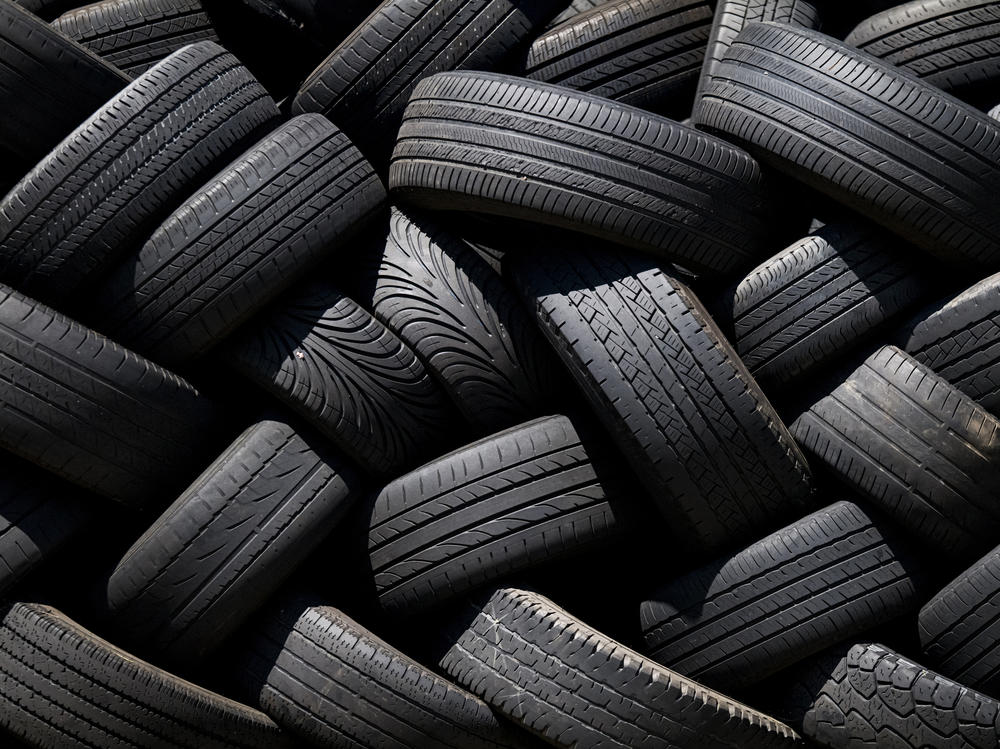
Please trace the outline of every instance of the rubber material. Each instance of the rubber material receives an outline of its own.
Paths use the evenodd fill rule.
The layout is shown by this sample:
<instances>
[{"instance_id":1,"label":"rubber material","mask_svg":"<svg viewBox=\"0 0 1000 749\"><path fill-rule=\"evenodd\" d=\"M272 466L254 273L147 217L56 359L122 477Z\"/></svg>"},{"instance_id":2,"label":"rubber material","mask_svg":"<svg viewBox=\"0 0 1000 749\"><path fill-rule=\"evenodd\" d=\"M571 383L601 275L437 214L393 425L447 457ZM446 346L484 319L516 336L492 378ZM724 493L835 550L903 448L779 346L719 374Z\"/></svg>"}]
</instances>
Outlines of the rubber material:
<instances>
[{"instance_id":1,"label":"rubber material","mask_svg":"<svg viewBox=\"0 0 1000 749\"><path fill-rule=\"evenodd\" d=\"M554 27L575 18L578 15L604 4L612 0L571 0L568 6L553 18L548 24L548 28Z\"/></svg>"}]
</instances>

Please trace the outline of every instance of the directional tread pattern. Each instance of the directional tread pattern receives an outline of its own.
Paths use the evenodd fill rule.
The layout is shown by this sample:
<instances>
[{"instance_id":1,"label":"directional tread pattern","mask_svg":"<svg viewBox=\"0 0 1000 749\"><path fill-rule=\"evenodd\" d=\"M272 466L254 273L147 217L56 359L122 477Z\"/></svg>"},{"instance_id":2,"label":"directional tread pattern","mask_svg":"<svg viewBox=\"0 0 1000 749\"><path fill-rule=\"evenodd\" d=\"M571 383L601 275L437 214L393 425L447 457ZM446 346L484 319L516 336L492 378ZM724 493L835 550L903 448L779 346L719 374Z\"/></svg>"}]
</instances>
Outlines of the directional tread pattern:
<instances>
[{"instance_id":1,"label":"directional tread pattern","mask_svg":"<svg viewBox=\"0 0 1000 749\"><path fill-rule=\"evenodd\" d=\"M766 537L738 553L701 568L663 586L640 607L646 648L653 659L698 681L723 690L743 688L830 646L916 609L920 600L918 582L912 575L917 560L860 507L852 502L839 502Z\"/></svg>"},{"instance_id":2,"label":"directional tread pattern","mask_svg":"<svg viewBox=\"0 0 1000 749\"><path fill-rule=\"evenodd\" d=\"M789 426L801 445L848 484L867 497L938 552L954 558L985 552L1000 534L1000 506L996 503L1000 482L995 466L1000 457L1000 422L966 396L894 346L882 347L828 394L816 401Z\"/></svg>"},{"instance_id":3,"label":"directional tread pattern","mask_svg":"<svg viewBox=\"0 0 1000 749\"><path fill-rule=\"evenodd\" d=\"M166 364L184 362L213 346L276 297L329 251L348 239L383 205L385 190L367 162L341 132L320 115L297 116L266 137L190 198L158 228L134 259L120 267L108 280L98 298L98 319L111 336Z\"/></svg>"},{"instance_id":4,"label":"directional tread pattern","mask_svg":"<svg viewBox=\"0 0 1000 749\"><path fill-rule=\"evenodd\" d=\"M426 79L417 86L407 108L390 170L389 186L399 198L428 208L465 209L536 221L592 234L663 256L690 268L722 272L753 265L769 231L762 175L756 162L743 152L715 138L656 115L615 102L544 83L486 73L448 73Z\"/></svg>"},{"instance_id":5,"label":"directional tread pattern","mask_svg":"<svg viewBox=\"0 0 1000 749\"><path fill-rule=\"evenodd\" d=\"M797 737L789 727L662 667L597 632L538 594L506 587L479 601L473 619L440 661L442 669L515 723L559 746L654 747L698 746L707 749L760 749L795 745Z\"/></svg>"}]
</instances>

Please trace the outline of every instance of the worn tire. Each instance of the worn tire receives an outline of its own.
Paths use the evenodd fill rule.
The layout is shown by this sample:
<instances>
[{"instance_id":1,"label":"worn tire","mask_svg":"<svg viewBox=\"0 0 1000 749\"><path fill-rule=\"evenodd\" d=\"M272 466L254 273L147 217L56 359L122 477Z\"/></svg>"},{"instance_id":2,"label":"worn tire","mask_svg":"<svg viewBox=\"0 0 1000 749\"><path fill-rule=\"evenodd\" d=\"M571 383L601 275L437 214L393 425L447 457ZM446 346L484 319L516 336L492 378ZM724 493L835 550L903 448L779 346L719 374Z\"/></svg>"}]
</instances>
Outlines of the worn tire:
<instances>
[{"instance_id":1,"label":"worn tire","mask_svg":"<svg viewBox=\"0 0 1000 749\"><path fill-rule=\"evenodd\" d=\"M265 306L328 253L344 243L380 209L386 191L366 161L341 132L319 115L302 115L276 129L198 191L157 229L135 257L119 268L102 287L95 317L107 334L165 364L182 363L208 350Z\"/></svg>"},{"instance_id":2,"label":"worn tire","mask_svg":"<svg viewBox=\"0 0 1000 749\"><path fill-rule=\"evenodd\" d=\"M36 603L12 602L0 607L0 726L35 747L75 747L140 746L155 749L178 749L183 746L210 749L290 749L291 745L277 726L262 713L191 684L136 658L92 634L56 610Z\"/></svg>"},{"instance_id":3,"label":"worn tire","mask_svg":"<svg viewBox=\"0 0 1000 749\"><path fill-rule=\"evenodd\" d=\"M389 178L390 189L399 198L427 208L475 211L540 222L591 234L662 256L694 270L725 272L752 265L769 235L763 177L757 164L747 154L715 138L656 115L601 98L542 83L500 75L470 72L441 74L421 82L413 93L401 126Z\"/></svg>"},{"instance_id":4,"label":"worn tire","mask_svg":"<svg viewBox=\"0 0 1000 749\"><path fill-rule=\"evenodd\" d=\"M793 435L807 451L849 485L873 501L901 525L946 558L967 558L991 547L1000 535L1000 476L994 468L1000 457L1000 422L965 395L893 345L880 348L842 382L814 402L790 426Z\"/></svg>"},{"instance_id":5,"label":"worn tire","mask_svg":"<svg viewBox=\"0 0 1000 749\"><path fill-rule=\"evenodd\" d=\"M709 130L725 134L774 167L841 202L932 254L955 263L994 265L1000 260L1000 206L991 197L1000 190L1000 124L916 77L815 32L776 24L751 24L738 36L706 89L697 120Z\"/></svg>"},{"instance_id":6,"label":"worn tire","mask_svg":"<svg viewBox=\"0 0 1000 749\"><path fill-rule=\"evenodd\" d=\"M73 299L149 236L155 227L197 186L260 134L277 116L277 107L264 90L236 59L213 42L203 42L178 51L141 76L76 129L0 202L0 279L59 307L73 306Z\"/></svg>"},{"instance_id":7,"label":"worn tire","mask_svg":"<svg viewBox=\"0 0 1000 749\"><path fill-rule=\"evenodd\" d=\"M640 606L645 647L651 658L693 679L721 690L741 689L839 642L915 610L920 603L919 558L894 537L890 528L854 503L840 501L766 537L749 547L666 584Z\"/></svg>"},{"instance_id":8,"label":"worn tire","mask_svg":"<svg viewBox=\"0 0 1000 749\"><path fill-rule=\"evenodd\" d=\"M614 252L571 248L518 259L510 270L537 320L609 433L674 529L678 542L702 553L724 547L800 514L810 493L809 468L784 425L701 304L687 287L644 258Z\"/></svg>"},{"instance_id":9,"label":"worn tire","mask_svg":"<svg viewBox=\"0 0 1000 749\"><path fill-rule=\"evenodd\" d=\"M789 727L664 668L594 630L538 594L521 590L502 588L475 601L471 621L443 657L440 665L449 675L518 725L560 747L633 746L654 747L697 746L701 749L753 749L796 745L796 736Z\"/></svg>"},{"instance_id":10,"label":"worn tire","mask_svg":"<svg viewBox=\"0 0 1000 749\"><path fill-rule=\"evenodd\" d=\"M679 119L690 115L713 15L710 0L616 0L598 6L549 31L536 39L528 50L523 69L525 77L560 85L616 100Z\"/></svg>"}]
</instances>

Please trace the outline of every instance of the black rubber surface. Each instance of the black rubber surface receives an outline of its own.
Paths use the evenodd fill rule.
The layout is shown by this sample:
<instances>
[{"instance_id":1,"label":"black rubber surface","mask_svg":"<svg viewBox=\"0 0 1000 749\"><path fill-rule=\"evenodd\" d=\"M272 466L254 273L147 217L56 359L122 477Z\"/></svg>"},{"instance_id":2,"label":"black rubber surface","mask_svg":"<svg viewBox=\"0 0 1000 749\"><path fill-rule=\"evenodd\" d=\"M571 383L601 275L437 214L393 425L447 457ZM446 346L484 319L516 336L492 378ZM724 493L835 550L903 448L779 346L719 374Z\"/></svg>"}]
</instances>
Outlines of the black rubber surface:
<instances>
[{"instance_id":1,"label":"black rubber surface","mask_svg":"<svg viewBox=\"0 0 1000 749\"><path fill-rule=\"evenodd\" d=\"M561 11L549 22L548 27L551 28L558 25L575 18L579 14L600 6L611 0L571 0L567 7Z\"/></svg>"}]
</instances>

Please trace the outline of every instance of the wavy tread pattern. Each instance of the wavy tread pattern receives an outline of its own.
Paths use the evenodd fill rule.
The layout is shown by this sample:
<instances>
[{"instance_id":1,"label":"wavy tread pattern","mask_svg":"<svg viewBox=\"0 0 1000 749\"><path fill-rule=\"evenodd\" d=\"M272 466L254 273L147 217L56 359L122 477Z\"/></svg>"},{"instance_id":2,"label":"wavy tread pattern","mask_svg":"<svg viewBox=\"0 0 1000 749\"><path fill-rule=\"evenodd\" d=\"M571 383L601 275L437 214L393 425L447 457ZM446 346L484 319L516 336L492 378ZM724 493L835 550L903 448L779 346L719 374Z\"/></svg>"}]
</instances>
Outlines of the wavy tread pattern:
<instances>
[{"instance_id":1,"label":"wavy tread pattern","mask_svg":"<svg viewBox=\"0 0 1000 749\"><path fill-rule=\"evenodd\" d=\"M200 0L103 0L65 13L51 23L52 27L85 46L129 75L134 77L146 71L160 60L187 45L201 41L218 41L218 37Z\"/></svg>"},{"instance_id":2,"label":"wavy tread pattern","mask_svg":"<svg viewBox=\"0 0 1000 749\"><path fill-rule=\"evenodd\" d=\"M505 575L585 550L630 528L626 505L631 489L610 458L589 440L585 446L569 418L558 416L530 422L472 444L428 464L391 482L376 495L369 520L368 549L380 602L385 609L400 613L435 604Z\"/></svg>"},{"instance_id":3,"label":"wavy tread pattern","mask_svg":"<svg viewBox=\"0 0 1000 749\"><path fill-rule=\"evenodd\" d=\"M154 504L184 482L210 437L216 409L191 384L92 331L18 293L0 285L0 446L78 485L117 500L134 504Z\"/></svg>"},{"instance_id":4,"label":"wavy tread pattern","mask_svg":"<svg viewBox=\"0 0 1000 749\"><path fill-rule=\"evenodd\" d=\"M916 609L921 591L914 575L918 557L898 545L882 524L852 502L838 502L772 534L745 549L668 583L640 606L646 651L657 661L700 682L724 690L745 687L837 643Z\"/></svg>"},{"instance_id":5,"label":"wavy tread pattern","mask_svg":"<svg viewBox=\"0 0 1000 749\"><path fill-rule=\"evenodd\" d=\"M518 284L543 329L622 452L668 519L675 525L677 539L701 550L719 549L801 510L810 492L808 467L786 428L699 301L685 286L662 271L650 260L613 252L573 248L515 261L512 269Z\"/></svg>"},{"instance_id":6,"label":"wavy tread pattern","mask_svg":"<svg viewBox=\"0 0 1000 749\"><path fill-rule=\"evenodd\" d=\"M536 221L592 234L672 259L686 267L720 273L751 265L766 240L768 211L759 166L747 154L715 138L656 115L615 102L543 83L487 73L448 73L425 79L415 88L401 126L389 178L390 189L402 199L427 208L465 209Z\"/></svg>"},{"instance_id":7,"label":"wavy tread pattern","mask_svg":"<svg viewBox=\"0 0 1000 749\"><path fill-rule=\"evenodd\" d=\"M175 663L193 663L221 643L281 584L323 539L345 513L361 488L353 474L333 452L283 422L261 421L248 429L165 511L123 557L107 582L107 600L117 629L135 645Z\"/></svg>"},{"instance_id":8,"label":"wavy tread pattern","mask_svg":"<svg viewBox=\"0 0 1000 749\"><path fill-rule=\"evenodd\" d=\"M681 119L690 115L694 93L702 66L713 15L709 0L616 0L598 6L547 32L534 41L528 51L523 70L524 76L620 101Z\"/></svg>"},{"instance_id":9,"label":"wavy tread pattern","mask_svg":"<svg viewBox=\"0 0 1000 749\"><path fill-rule=\"evenodd\" d=\"M0 725L32 745L97 749L113 746L165 749L286 749L292 746L277 726L262 713L191 684L140 660L102 640L51 607L33 603L15 602L3 605L0 626Z\"/></svg>"},{"instance_id":10,"label":"wavy tread pattern","mask_svg":"<svg viewBox=\"0 0 1000 749\"><path fill-rule=\"evenodd\" d=\"M786 383L811 370L815 370L862 343L903 312L917 304L931 289L930 280L899 250L897 241L869 228L850 225L827 225L761 264L738 284L732 299L736 349L755 378L763 382Z\"/></svg>"},{"instance_id":11,"label":"wavy tread pattern","mask_svg":"<svg viewBox=\"0 0 1000 749\"><path fill-rule=\"evenodd\" d=\"M1000 456L1000 422L966 396L894 346L884 346L826 395L817 400L789 426L801 445L841 479L872 500L901 525L946 556L962 557L986 551L1000 533L1000 507L996 503L1000 481L995 465Z\"/></svg>"},{"instance_id":12,"label":"wavy tread pattern","mask_svg":"<svg viewBox=\"0 0 1000 749\"><path fill-rule=\"evenodd\" d=\"M78 127L0 202L0 279L45 301L52 299L59 305L71 305L72 296L110 270L114 263L143 241L186 195L277 117L277 109L270 97L242 65L214 42L201 42L174 53L136 80Z\"/></svg>"},{"instance_id":13,"label":"wavy tread pattern","mask_svg":"<svg viewBox=\"0 0 1000 749\"><path fill-rule=\"evenodd\" d=\"M262 708L275 718L285 729L320 746L378 749L495 749L518 745L484 703L403 654L339 611L329 606L310 606L295 602L286 605L256 626L241 677L251 689Z\"/></svg>"},{"instance_id":14,"label":"wavy tread pattern","mask_svg":"<svg viewBox=\"0 0 1000 749\"><path fill-rule=\"evenodd\" d=\"M645 747L651 749L690 745L711 749L756 749L797 745L795 733L786 726L662 667L592 629L536 593L509 588L500 589L476 603L474 617L440 661L442 669L512 721L557 746Z\"/></svg>"},{"instance_id":15,"label":"wavy tread pattern","mask_svg":"<svg viewBox=\"0 0 1000 749\"><path fill-rule=\"evenodd\" d=\"M319 115L301 115L276 129L190 198L161 225L133 259L121 267L108 279L99 297L97 317L109 335L166 364L179 363L205 352L270 302L339 243L346 241L382 206L386 192L369 165L341 132Z\"/></svg>"},{"instance_id":16,"label":"wavy tread pattern","mask_svg":"<svg viewBox=\"0 0 1000 749\"><path fill-rule=\"evenodd\" d=\"M863 643L834 649L803 671L789 699L791 712L795 714L803 735L828 749L859 749L863 747L898 747L902 749L923 749L927 747L947 747L951 749L994 749L1000 740L1000 702L926 669L880 645Z\"/></svg>"},{"instance_id":17,"label":"wavy tread pattern","mask_svg":"<svg viewBox=\"0 0 1000 749\"><path fill-rule=\"evenodd\" d=\"M314 283L286 297L273 311L252 328L236 336L225 354L235 370L278 398L312 424L366 470L377 475L397 474L439 450L456 427L445 396L409 347L352 300L326 283Z\"/></svg>"},{"instance_id":18,"label":"wavy tread pattern","mask_svg":"<svg viewBox=\"0 0 1000 749\"><path fill-rule=\"evenodd\" d=\"M778 169L806 183L942 259L994 266L1000 259L1000 209L992 197L1000 188L1000 124L916 77L815 32L776 24L751 24L733 44L703 95L698 121L708 129L726 134Z\"/></svg>"}]
</instances>

